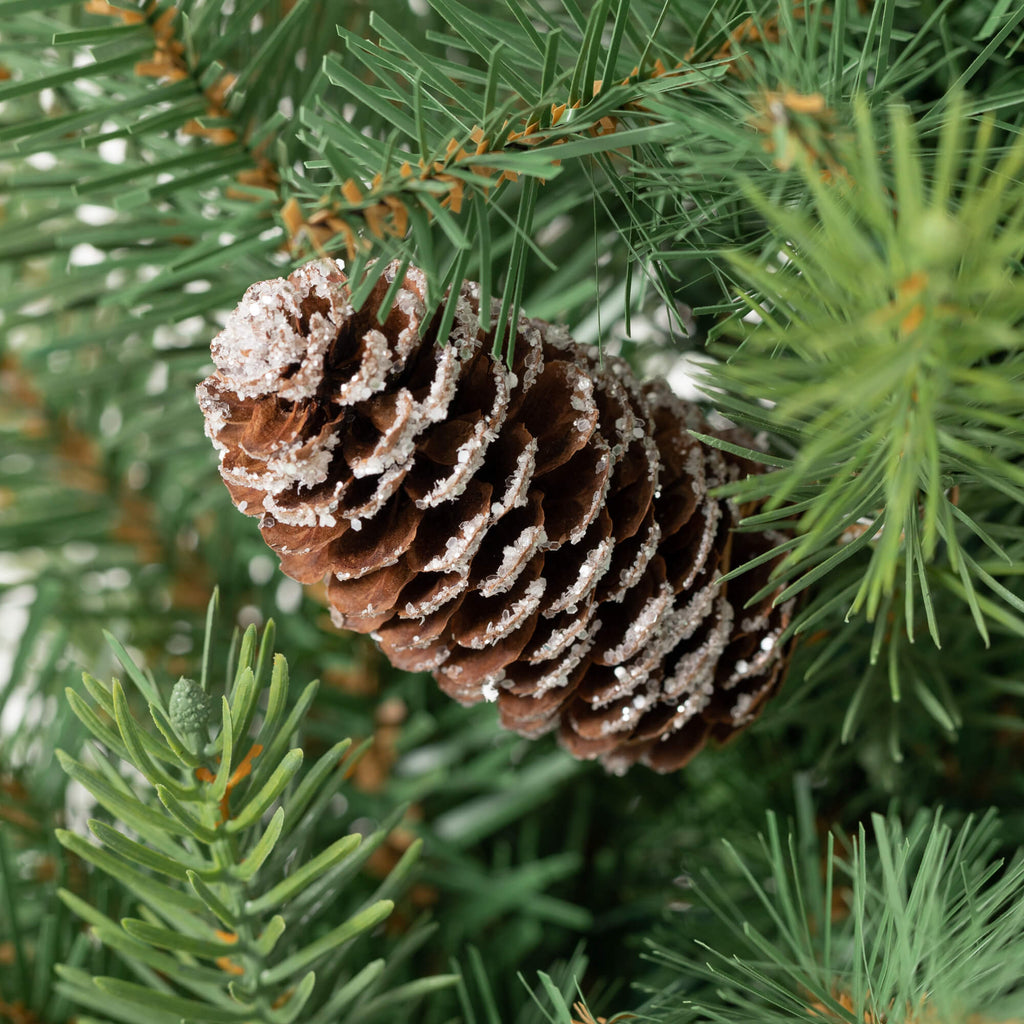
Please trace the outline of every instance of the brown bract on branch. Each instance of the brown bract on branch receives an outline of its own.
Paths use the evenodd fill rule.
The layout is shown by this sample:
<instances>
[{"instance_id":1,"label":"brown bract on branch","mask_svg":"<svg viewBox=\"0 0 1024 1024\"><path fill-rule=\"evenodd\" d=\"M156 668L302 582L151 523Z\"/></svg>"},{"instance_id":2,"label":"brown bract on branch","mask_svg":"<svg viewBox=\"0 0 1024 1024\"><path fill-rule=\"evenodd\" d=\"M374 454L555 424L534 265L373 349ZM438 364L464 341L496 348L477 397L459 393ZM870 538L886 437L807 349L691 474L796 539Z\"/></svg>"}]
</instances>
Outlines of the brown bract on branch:
<instances>
[{"instance_id":1,"label":"brown bract on branch","mask_svg":"<svg viewBox=\"0 0 1024 1024\"><path fill-rule=\"evenodd\" d=\"M150 58L136 63L134 70L137 75L169 82L193 80L197 90L206 100L207 108L203 119L191 118L181 127L184 134L205 139L214 145L227 146L238 143L252 156L253 167L236 173L235 179L242 188L229 187L224 191L227 198L252 199L252 190L267 190L279 194L280 176L274 164L265 157L266 141L254 148L250 147L243 126L236 124L205 124L204 121L231 122L235 120L227 105L227 98L236 81L236 75L226 71L204 88L199 78L198 69L190 64L185 45L178 36L180 13L175 6L161 7L156 0L151 0L144 10L116 7L107 0L85 0L84 9L89 14L116 18L126 25L148 25L154 37L154 52Z\"/></svg>"},{"instance_id":2,"label":"brown bract on branch","mask_svg":"<svg viewBox=\"0 0 1024 1024\"><path fill-rule=\"evenodd\" d=\"M624 1024L628 1021L637 1019L635 1015L630 1013L619 1013L610 1018L602 1016L594 1017L582 1002L575 1001L572 1008L574 1013L578 1015L578 1019L573 1017L572 1024Z\"/></svg>"},{"instance_id":3,"label":"brown bract on branch","mask_svg":"<svg viewBox=\"0 0 1024 1024\"><path fill-rule=\"evenodd\" d=\"M748 16L730 31L725 41L703 59L726 62L729 74L741 77L749 72L751 60L745 51L754 44L766 45L777 44L782 38L779 15L774 15L764 19ZM791 14L794 19L803 19L806 15L806 7L800 0L791 3L792 10ZM691 49L687 55L687 60L692 60L697 56L696 51Z\"/></svg>"},{"instance_id":4,"label":"brown bract on branch","mask_svg":"<svg viewBox=\"0 0 1024 1024\"><path fill-rule=\"evenodd\" d=\"M687 62L696 59L727 62L730 75L742 77L749 72L751 65L750 57L744 52L755 46L767 47L779 43L783 37L782 18L781 13L764 18L746 17L729 32L725 41L709 52L692 49L686 55ZM807 6L804 0L788 0L791 9L790 16L795 20L804 20L807 16ZM857 7L861 14L869 13L874 0L857 0ZM780 9L787 0L781 0Z\"/></svg>"},{"instance_id":5,"label":"brown bract on branch","mask_svg":"<svg viewBox=\"0 0 1024 1024\"><path fill-rule=\"evenodd\" d=\"M820 93L804 94L788 89L760 91L754 98L755 113L749 121L752 128L764 137L763 149L772 155L773 164L780 170L788 171L801 159L820 169L823 180L828 181L838 178L849 181L850 176L840 159L836 143L836 116Z\"/></svg>"},{"instance_id":6,"label":"brown bract on branch","mask_svg":"<svg viewBox=\"0 0 1024 1024\"><path fill-rule=\"evenodd\" d=\"M522 150L553 149L583 135L593 137L614 135L625 127L620 117L608 113L586 117L586 106L600 98L607 85L601 80L594 80L589 98L552 104L543 122L532 115L503 121L499 128L488 131L476 123L465 137L447 139L442 156L432 160L403 161L397 168L378 171L368 183L349 178L340 187L340 195L325 198L314 212L308 214L296 198L289 198L280 214L296 250L306 241L320 255L327 255L329 242L342 238L349 260L373 247L369 237L359 237L361 229L377 240L405 237L409 224L408 202L417 203L426 192L443 208L460 215L469 191L493 198L506 182L517 182L520 172L480 162L481 157ZM635 67L616 85L625 88L663 77L683 77L694 72L680 62L669 70L659 57L645 70ZM625 112L646 113L640 97L624 97L619 109ZM426 209L428 220L434 212Z\"/></svg>"}]
</instances>

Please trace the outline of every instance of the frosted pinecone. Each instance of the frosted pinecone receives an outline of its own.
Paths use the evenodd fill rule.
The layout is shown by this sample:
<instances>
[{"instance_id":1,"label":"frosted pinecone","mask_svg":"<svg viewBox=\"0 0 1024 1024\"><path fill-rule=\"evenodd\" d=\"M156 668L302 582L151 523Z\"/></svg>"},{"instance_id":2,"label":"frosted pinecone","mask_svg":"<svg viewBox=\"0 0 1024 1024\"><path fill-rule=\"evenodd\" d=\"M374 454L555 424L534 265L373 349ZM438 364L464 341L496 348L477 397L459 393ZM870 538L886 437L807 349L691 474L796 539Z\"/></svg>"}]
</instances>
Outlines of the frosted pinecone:
<instances>
[{"instance_id":1,"label":"frosted pinecone","mask_svg":"<svg viewBox=\"0 0 1024 1024\"><path fill-rule=\"evenodd\" d=\"M425 277L410 267L381 325L376 314L400 267L390 264L361 310L353 310L341 265L325 259L249 289L211 346L217 370L197 387L208 435L221 454L220 472L239 510L255 517L286 573L305 584L326 580L332 618L339 627L370 634L396 667L431 673L445 692L464 704L496 700L503 725L528 737L554 730L569 751L619 772L640 761L663 773L683 766L710 738L725 739L752 720L779 684L787 658L779 639L792 605L771 606L775 593L744 607L767 580L771 562L722 586L721 575L777 543L779 536L733 532L738 513L730 501L708 497L709 489L753 468L695 440L687 430L711 432L697 407L675 397L663 381L639 383L624 361L575 344L563 328L538 320L518 319L512 368L491 355L497 307L481 330L477 284L462 285L449 337L437 338L438 315L425 324Z\"/></svg>"}]
</instances>

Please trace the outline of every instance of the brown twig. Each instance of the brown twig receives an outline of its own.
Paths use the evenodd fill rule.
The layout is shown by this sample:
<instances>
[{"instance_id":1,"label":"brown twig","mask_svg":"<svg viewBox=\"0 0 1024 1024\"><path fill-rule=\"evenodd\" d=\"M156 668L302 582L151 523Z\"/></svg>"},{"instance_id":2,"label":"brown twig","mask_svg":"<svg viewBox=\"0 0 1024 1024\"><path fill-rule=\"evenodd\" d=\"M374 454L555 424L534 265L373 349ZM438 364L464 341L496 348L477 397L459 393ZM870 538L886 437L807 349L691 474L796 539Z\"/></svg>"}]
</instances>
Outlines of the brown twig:
<instances>
[{"instance_id":1,"label":"brown twig","mask_svg":"<svg viewBox=\"0 0 1024 1024\"><path fill-rule=\"evenodd\" d=\"M908 1002L906 1006L906 1014L903 1019L908 1024L941 1024L935 1010L928 1004L927 997L922 997L917 1008ZM808 1007L809 1016L813 1019L827 1021L840 1021L846 1019L817 1000L813 1000ZM981 1014L974 1013L961 1018L964 1024L1020 1024L1020 1021L1010 1020L996 1021ZM852 997L846 991L837 991L832 994L834 999L847 1014L854 1014L855 1007ZM885 1012L879 1013L868 1009L863 1012L863 1024L886 1024L887 1016Z\"/></svg>"},{"instance_id":2,"label":"brown twig","mask_svg":"<svg viewBox=\"0 0 1024 1024\"><path fill-rule=\"evenodd\" d=\"M483 195L500 190L505 183L518 181L518 171L501 170L478 161L481 156L490 156L510 150L553 148L569 141L582 132L594 137L611 135L623 129L622 120L609 114L558 132L569 111L583 109L582 100L551 104L546 123L526 114L518 120L506 119L498 129L487 133L479 124L473 126L467 137L449 137L442 157L433 160L403 161L396 175L377 173L367 185L350 178L341 185L340 195L324 201L320 207L308 215L293 196L280 212L294 246L306 240L319 252L335 237L342 236L350 259L373 244L366 238L360 238L350 222L355 217L373 238L404 237L410 222L407 199L425 183L439 187L435 192L440 206L458 215L462 210L470 177ZM617 85L636 86L663 76L682 77L693 74L695 70L679 64L669 70L659 58L645 72L636 67ZM621 109L644 113L640 95L624 101ZM597 98L606 85L602 80L594 80L591 97Z\"/></svg>"}]
</instances>

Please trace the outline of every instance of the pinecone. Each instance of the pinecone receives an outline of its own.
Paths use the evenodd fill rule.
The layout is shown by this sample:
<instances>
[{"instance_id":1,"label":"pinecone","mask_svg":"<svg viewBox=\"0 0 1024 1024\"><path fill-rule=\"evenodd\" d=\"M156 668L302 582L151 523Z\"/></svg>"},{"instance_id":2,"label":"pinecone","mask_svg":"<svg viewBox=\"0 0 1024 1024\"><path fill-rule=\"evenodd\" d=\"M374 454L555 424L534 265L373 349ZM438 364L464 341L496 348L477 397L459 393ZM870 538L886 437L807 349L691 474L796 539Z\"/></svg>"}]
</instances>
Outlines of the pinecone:
<instances>
[{"instance_id":1,"label":"pinecone","mask_svg":"<svg viewBox=\"0 0 1024 1024\"><path fill-rule=\"evenodd\" d=\"M327 579L332 617L337 626L371 634L395 666L431 672L444 691L464 704L496 700L504 726L530 737L558 728L560 741L577 757L598 759L618 773L639 761L662 773L682 767L710 737L725 739L750 722L779 684L787 658L779 639L792 606L772 607L773 593L747 608L745 603L766 584L771 562L722 586L721 574L771 548L779 536L731 532L739 513L730 501L709 498L708 489L753 467L696 442L687 429L710 432L698 409L674 396L661 380L640 384L624 361L576 345L562 327L520 317L511 369L491 354L497 310L491 309L491 331L480 330L478 287L462 285L449 338L437 339L438 316L425 324L425 277L410 267L381 325L376 315L399 270L390 264L362 309L354 311L340 266L327 259L251 287L211 345L217 371L197 387L208 435L221 453L220 472L239 510L255 517L286 573L305 584Z\"/></svg>"}]
</instances>

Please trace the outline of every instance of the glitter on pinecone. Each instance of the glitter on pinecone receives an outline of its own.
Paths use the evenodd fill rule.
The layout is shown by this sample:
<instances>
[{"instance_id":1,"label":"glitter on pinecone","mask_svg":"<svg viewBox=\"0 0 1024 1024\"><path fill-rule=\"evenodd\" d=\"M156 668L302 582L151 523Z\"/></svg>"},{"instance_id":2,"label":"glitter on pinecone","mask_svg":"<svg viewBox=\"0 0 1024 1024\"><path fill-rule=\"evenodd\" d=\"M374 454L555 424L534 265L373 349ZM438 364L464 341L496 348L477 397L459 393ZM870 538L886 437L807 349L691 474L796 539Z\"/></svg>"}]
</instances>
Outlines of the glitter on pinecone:
<instances>
[{"instance_id":1,"label":"glitter on pinecone","mask_svg":"<svg viewBox=\"0 0 1024 1024\"><path fill-rule=\"evenodd\" d=\"M696 441L687 430L711 431L697 407L679 400L661 380L640 384L624 361L575 344L562 327L520 317L511 369L491 355L494 332L480 330L478 287L462 285L449 338L436 337L437 318L425 323L424 274L410 267L381 324L376 315L399 270L390 264L361 310L353 310L341 265L325 259L249 288L211 348L217 371L197 387L208 435L221 454L220 472L239 510L261 518L261 531L286 573L305 584L327 579L332 617L337 626L371 634L395 666L431 672L444 691L464 704L496 700L504 726L530 737L558 728L560 742L578 758L598 758L613 772L641 762L662 773L680 768L711 738L726 739L753 719L780 682L787 656L777 639L790 618L791 604L772 607L773 594L744 607L767 581L770 562L721 586L720 576L778 542L776 535L731 532L739 513L729 500L709 498L708 490L752 467Z\"/></svg>"}]
</instances>

